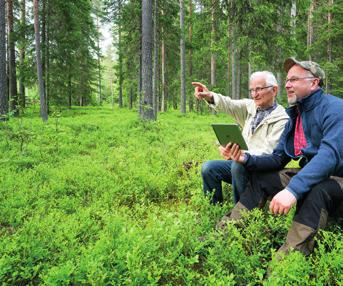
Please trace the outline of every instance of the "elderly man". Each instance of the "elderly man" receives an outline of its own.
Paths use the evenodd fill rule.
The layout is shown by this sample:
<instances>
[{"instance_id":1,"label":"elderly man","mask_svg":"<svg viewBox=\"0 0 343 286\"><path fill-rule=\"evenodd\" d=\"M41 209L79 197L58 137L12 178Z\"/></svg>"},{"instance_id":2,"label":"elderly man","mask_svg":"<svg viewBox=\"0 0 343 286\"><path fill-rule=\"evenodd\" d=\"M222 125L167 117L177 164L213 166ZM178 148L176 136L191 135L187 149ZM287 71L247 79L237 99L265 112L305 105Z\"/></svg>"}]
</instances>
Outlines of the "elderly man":
<instances>
[{"instance_id":1,"label":"elderly man","mask_svg":"<svg viewBox=\"0 0 343 286\"><path fill-rule=\"evenodd\" d=\"M229 150L230 158L243 164L247 170L253 171L250 183L229 215L225 216L217 226L219 228L225 228L227 220L240 220L241 210L249 210L262 205L267 196L273 196L269 208L273 214L286 214L292 206L296 204L296 211L284 245L278 251L287 253L291 249L296 249L307 255L313 250L313 238L319 229L325 226L328 215L334 212L343 199L343 100L325 93L321 87L324 79L324 72L317 63L310 61L298 61L292 57L285 61L284 66L287 73L286 86L288 101L290 106L287 110L290 119L286 126L279 143L271 155L255 156L243 151L235 143ZM292 159L299 160L300 169L282 169Z\"/></svg>"},{"instance_id":2,"label":"elderly man","mask_svg":"<svg viewBox=\"0 0 343 286\"><path fill-rule=\"evenodd\" d=\"M283 107L277 104L275 101L278 89L278 85L274 75L270 72L266 71L260 71L252 74L250 78L249 91L252 99L248 99L234 100L229 97L220 95L210 91L203 84L195 82L191 83L195 86L195 96L199 99L205 99L209 106L219 111L225 112L232 116L242 128L242 132L250 153L255 155L271 153L278 142L281 134L288 119L288 117ZM227 160L212 160L205 163L202 167L203 188L206 196L214 190L215 191L210 201L214 204L223 202L222 187L222 181L232 184L234 202L237 203L241 194L244 190L248 179L245 169L241 164L228 160L227 149L221 146L219 148L220 154Z\"/></svg>"}]
</instances>

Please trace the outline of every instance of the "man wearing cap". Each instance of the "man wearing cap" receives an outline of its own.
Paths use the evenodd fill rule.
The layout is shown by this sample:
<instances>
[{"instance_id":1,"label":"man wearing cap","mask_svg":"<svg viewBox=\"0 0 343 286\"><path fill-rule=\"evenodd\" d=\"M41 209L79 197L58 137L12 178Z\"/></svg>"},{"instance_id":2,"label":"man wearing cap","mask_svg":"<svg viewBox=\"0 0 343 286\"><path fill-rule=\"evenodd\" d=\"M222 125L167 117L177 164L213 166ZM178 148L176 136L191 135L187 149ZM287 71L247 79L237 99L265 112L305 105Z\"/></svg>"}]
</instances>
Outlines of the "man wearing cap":
<instances>
[{"instance_id":1,"label":"man wearing cap","mask_svg":"<svg viewBox=\"0 0 343 286\"><path fill-rule=\"evenodd\" d=\"M298 61L292 57L285 61L284 66L287 76L285 86L290 107L286 110L290 118L281 137L279 144L270 155L255 156L243 151L235 143L230 149L230 155L231 159L244 165L251 173L251 179L245 191L231 213L223 217L217 225L218 229L225 229L227 221L241 219L241 211L263 206L267 197L272 196L269 209L274 214L286 214L292 206L296 204L296 210L291 227L288 232L286 240L278 251L287 252L291 249L296 249L307 255L313 250L313 239L319 228L323 228L326 224L328 215L334 213L343 200L343 100L323 92L322 86L325 75L323 71L317 63L310 61ZM299 160L300 169L283 169L291 159Z\"/></svg>"}]
</instances>

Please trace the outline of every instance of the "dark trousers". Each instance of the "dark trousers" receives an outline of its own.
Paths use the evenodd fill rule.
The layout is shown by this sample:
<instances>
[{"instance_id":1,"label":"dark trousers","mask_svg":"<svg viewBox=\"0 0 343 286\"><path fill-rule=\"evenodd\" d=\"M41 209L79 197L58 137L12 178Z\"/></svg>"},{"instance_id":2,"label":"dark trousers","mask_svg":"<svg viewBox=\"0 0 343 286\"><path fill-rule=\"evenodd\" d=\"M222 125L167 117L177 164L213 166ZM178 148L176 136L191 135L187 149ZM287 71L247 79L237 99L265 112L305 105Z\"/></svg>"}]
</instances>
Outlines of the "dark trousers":
<instances>
[{"instance_id":1,"label":"dark trousers","mask_svg":"<svg viewBox=\"0 0 343 286\"><path fill-rule=\"evenodd\" d=\"M326 225L326 216L334 213L343 201L343 177L332 177L323 181L316 185L307 193L297 201L296 212L293 220L301 224L308 226L315 230ZM280 191L284 189L288 184L291 178L298 173L301 169L282 169L284 170L269 172L253 172L244 193L240 196L240 201L246 208L250 210L256 207L262 207L268 197L276 195Z\"/></svg>"}]
</instances>

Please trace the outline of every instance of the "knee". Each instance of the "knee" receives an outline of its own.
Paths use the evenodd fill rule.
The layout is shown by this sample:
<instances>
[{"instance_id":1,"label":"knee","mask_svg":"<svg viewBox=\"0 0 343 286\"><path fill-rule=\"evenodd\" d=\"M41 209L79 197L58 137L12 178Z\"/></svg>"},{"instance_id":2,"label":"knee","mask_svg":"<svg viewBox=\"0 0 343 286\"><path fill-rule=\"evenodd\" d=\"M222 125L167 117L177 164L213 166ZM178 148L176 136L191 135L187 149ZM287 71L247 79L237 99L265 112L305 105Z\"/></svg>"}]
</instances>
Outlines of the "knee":
<instances>
[{"instance_id":1,"label":"knee","mask_svg":"<svg viewBox=\"0 0 343 286\"><path fill-rule=\"evenodd\" d=\"M202 164L201 173L203 177L206 176L208 176L211 172L213 169L213 165L211 161L208 161Z\"/></svg>"},{"instance_id":2,"label":"knee","mask_svg":"<svg viewBox=\"0 0 343 286\"><path fill-rule=\"evenodd\" d=\"M328 181L325 181L314 186L308 194L307 197L308 200L312 201L316 201L321 200L328 201L330 200L329 189L334 186L332 186L332 182Z\"/></svg>"},{"instance_id":3,"label":"knee","mask_svg":"<svg viewBox=\"0 0 343 286\"><path fill-rule=\"evenodd\" d=\"M304 197L300 199L298 204L297 205L297 214L301 209L305 209L307 210L315 208L315 209L320 208L327 205L330 198L329 197L325 190L325 188L323 184L319 184L315 186L304 196Z\"/></svg>"},{"instance_id":4,"label":"knee","mask_svg":"<svg viewBox=\"0 0 343 286\"><path fill-rule=\"evenodd\" d=\"M244 175L246 171L245 172L245 167L241 164L233 161L231 167L231 171L233 176L242 175Z\"/></svg>"}]
</instances>

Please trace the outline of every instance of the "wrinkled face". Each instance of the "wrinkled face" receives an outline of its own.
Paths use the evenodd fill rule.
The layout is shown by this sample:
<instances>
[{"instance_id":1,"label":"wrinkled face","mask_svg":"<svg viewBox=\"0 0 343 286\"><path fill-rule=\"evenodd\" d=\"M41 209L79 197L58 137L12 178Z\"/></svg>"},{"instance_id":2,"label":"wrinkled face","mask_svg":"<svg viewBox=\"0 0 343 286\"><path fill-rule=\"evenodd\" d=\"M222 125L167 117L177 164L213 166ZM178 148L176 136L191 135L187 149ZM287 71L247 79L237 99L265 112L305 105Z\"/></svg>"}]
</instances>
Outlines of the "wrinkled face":
<instances>
[{"instance_id":1,"label":"wrinkled face","mask_svg":"<svg viewBox=\"0 0 343 286\"><path fill-rule=\"evenodd\" d=\"M287 92L288 104L293 105L298 101L304 98L309 95L318 88L319 83L319 79L314 77L310 72L295 64L288 72L285 87Z\"/></svg>"},{"instance_id":2,"label":"wrinkled face","mask_svg":"<svg viewBox=\"0 0 343 286\"><path fill-rule=\"evenodd\" d=\"M273 86L267 85L265 77L261 76L259 76L250 81L249 86L249 88L250 94L256 105L256 106L264 109L273 105L273 103L277 94L277 89L279 89L275 86Z\"/></svg>"}]
</instances>

